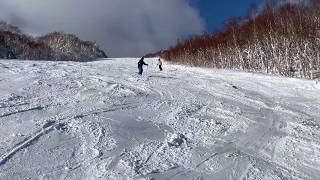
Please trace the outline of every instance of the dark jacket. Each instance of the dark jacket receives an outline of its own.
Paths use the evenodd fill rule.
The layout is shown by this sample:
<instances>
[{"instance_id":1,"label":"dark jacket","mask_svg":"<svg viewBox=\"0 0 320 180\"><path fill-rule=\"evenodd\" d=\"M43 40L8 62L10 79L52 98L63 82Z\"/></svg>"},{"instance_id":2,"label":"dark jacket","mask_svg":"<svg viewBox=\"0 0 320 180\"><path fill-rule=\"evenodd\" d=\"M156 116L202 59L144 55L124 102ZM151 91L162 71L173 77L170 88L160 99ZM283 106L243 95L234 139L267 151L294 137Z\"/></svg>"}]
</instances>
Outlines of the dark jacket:
<instances>
[{"instance_id":1,"label":"dark jacket","mask_svg":"<svg viewBox=\"0 0 320 180\"><path fill-rule=\"evenodd\" d=\"M138 64L138 68L142 68L144 64L145 65L149 65L144 62L144 57L143 57L139 60Z\"/></svg>"}]
</instances>

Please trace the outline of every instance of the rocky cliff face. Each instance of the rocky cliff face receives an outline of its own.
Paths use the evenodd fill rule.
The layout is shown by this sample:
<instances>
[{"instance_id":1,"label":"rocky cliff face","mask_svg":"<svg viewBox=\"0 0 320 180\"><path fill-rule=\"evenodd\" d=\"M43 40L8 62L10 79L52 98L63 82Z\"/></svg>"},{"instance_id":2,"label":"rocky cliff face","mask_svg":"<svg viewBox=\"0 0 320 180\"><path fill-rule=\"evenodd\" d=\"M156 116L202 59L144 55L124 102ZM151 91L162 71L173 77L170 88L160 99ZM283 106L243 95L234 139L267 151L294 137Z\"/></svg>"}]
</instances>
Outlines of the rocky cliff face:
<instances>
[{"instance_id":1,"label":"rocky cliff face","mask_svg":"<svg viewBox=\"0 0 320 180\"><path fill-rule=\"evenodd\" d=\"M74 35L55 32L38 38L34 38L23 34L18 28L10 25L4 22L0 22L0 58L9 59L18 59L41 60L70 61L90 61L99 58L107 58L106 54L93 42L87 41L83 41Z\"/></svg>"}]
</instances>

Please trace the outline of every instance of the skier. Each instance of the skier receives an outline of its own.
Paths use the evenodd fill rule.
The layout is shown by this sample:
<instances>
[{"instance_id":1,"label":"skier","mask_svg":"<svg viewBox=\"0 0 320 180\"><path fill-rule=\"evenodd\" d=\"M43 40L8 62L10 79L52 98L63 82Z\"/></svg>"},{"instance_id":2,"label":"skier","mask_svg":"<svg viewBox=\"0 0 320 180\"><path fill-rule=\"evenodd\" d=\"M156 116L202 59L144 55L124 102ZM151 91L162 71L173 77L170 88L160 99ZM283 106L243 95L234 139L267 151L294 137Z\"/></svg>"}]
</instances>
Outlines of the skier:
<instances>
[{"instance_id":1,"label":"skier","mask_svg":"<svg viewBox=\"0 0 320 180\"><path fill-rule=\"evenodd\" d=\"M160 58L159 57L157 65L159 66L159 70L162 71L163 70L162 66L162 62Z\"/></svg>"},{"instance_id":2,"label":"skier","mask_svg":"<svg viewBox=\"0 0 320 180\"><path fill-rule=\"evenodd\" d=\"M148 66L149 65L144 62L144 57L143 57L139 60L138 65L138 70L139 70L138 74L141 75L142 75L143 71L143 65L144 65Z\"/></svg>"}]
</instances>

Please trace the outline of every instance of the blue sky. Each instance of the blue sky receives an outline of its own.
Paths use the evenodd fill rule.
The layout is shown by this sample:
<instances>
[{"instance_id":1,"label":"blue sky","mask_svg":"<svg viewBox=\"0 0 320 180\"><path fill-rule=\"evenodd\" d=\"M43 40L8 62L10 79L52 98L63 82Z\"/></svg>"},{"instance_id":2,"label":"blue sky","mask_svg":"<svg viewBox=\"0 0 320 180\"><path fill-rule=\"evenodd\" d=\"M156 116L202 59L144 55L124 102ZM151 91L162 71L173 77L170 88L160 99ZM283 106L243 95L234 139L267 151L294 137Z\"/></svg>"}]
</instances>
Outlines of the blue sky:
<instances>
[{"instance_id":1,"label":"blue sky","mask_svg":"<svg viewBox=\"0 0 320 180\"><path fill-rule=\"evenodd\" d=\"M196 8L199 12L201 17L205 20L206 24L206 30L208 31L212 31L221 28L228 19L233 16L245 16L248 12L248 10L251 4L255 3L258 7L262 2L262 0L189 0L191 5Z\"/></svg>"}]
</instances>

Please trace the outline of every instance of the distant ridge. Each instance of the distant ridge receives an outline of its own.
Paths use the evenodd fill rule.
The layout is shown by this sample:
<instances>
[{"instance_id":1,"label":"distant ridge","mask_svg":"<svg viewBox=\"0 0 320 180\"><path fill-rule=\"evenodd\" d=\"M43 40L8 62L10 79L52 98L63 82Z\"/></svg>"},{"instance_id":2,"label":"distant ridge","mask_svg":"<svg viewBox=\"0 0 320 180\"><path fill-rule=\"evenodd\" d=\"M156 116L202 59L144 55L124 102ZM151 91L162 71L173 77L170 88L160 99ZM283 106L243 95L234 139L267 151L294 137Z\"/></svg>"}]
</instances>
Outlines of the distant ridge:
<instances>
[{"instance_id":1,"label":"distant ridge","mask_svg":"<svg viewBox=\"0 0 320 180\"><path fill-rule=\"evenodd\" d=\"M0 58L7 59L37 60L69 61L90 61L99 58L108 58L104 51L99 48L95 42L81 40L73 34L66 34L59 32L54 32L38 38L31 37L24 34L22 32L19 28L2 21L0 21Z\"/></svg>"}]
</instances>

